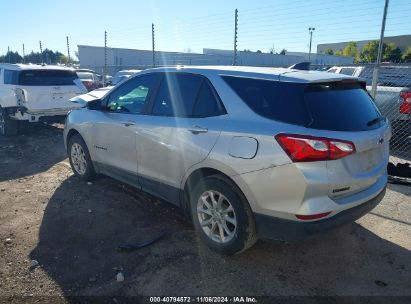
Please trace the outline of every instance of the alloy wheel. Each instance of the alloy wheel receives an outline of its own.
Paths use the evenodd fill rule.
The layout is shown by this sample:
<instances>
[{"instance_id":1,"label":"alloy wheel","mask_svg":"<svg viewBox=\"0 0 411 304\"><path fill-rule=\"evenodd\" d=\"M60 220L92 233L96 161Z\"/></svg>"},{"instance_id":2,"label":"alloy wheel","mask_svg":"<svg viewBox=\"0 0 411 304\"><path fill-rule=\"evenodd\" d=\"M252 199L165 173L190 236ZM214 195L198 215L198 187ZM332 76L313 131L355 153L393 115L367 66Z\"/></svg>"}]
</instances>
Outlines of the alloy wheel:
<instances>
[{"instance_id":1,"label":"alloy wheel","mask_svg":"<svg viewBox=\"0 0 411 304\"><path fill-rule=\"evenodd\" d=\"M232 240L235 235L237 227L237 221L235 212L229 200L220 192L212 190L207 190L200 197L197 204L197 214L200 225L202 229L209 238L218 243L226 243Z\"/></svg>"},{"instance_id":2,"label":"alloy wheel","mask_svg":"<svg viewBox=\"0 0 411 304\"><path fill-rule=\"evenodd\" d=\"M77 143L74 143L71 147L71 158L73 166L76 171L79 175L83 175L86 173L87 167L87 163L85 153L81 145Z\"/></svg>"}]
</instances>

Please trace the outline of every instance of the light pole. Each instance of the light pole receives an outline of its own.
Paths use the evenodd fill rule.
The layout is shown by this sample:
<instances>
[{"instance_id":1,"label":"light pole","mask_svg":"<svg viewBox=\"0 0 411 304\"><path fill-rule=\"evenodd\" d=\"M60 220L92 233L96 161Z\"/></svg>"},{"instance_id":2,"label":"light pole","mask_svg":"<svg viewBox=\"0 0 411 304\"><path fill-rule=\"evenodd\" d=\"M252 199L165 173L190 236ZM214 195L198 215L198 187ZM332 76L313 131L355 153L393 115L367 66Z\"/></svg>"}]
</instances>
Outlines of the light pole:
<instances>
[{"instance_id":1,"label":"light pole","mask_svg":"<svg viewBox=\"0 0 411 304\"><path fill-rule=\"evenodd\" d=\"M312 40L312 36L315 29L314 27L309 27L308 31L309 30L310 37L309 50L309 58L308 58L310 62L311 52Z\"/></svg>"}]
</instances>

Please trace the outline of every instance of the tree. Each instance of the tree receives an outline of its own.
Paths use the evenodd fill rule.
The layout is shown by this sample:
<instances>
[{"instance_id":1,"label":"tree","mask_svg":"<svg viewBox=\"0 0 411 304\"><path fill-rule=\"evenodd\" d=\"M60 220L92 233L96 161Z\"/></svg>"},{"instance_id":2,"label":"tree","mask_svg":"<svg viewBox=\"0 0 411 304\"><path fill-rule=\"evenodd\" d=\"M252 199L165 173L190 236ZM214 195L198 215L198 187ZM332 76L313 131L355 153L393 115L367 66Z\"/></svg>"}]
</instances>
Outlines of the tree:
<instances>
[{"instance_id":1,"label":"tree","mask_svg":"<svg viewBox=\"0 0 411 304\"><path fill-rule=\"evenodd\" d=\"M371 41L365 45L359 56L361 61L365 62L372 63L377 61L378 54L379 42L377 41ZM398 46L393 43L385 44L384 42L382 49L382 60L384 61L397 62L401 61L402 53Z\"/></svg>"},{"instance_id":2,"label":"tree","mask_svg":"<svg viewBox=\"0 0 411 304\"><path fill-rule=\"evenodd\" d=\"M279 54L282 55L286 55L287 50L286 49L282 49Z\"/></svg>"},{"instance_id":3,"label":"tree","mask_svg":"<svg viewBox=\"0 0 411 304\"><path fill-rule=\"evenodd\" d=\"M342 54L344 56L356 58L358 54L358 52L357 43L352 41L353 42L349 42L347 46L343 49Z\"/></svg>"},{"instance_id":4,"label":"tree","mask_svg":"<svg viewBox=\"0 0 411 304\"><path fill-rule=\"evenodd\" d=\"M275 52L274 43L273 46L269 49L269 53L271 54L275 54Z\"/></svg>"},{"instance_id":5,"label":"tree","mask_svg":"<svg viewBox=\"0 0 411 304\"><path fill-rule=\"evenodd\" d=\"M46 48L42 53L30 51L32 52L28 54L24 58L26 63L31 63L38 64L43 62L47 64L68 63L68 57L58 51L55 52ZM10 51L4 55L0 56L0 62L20 63L24 61L22 57L18 52L12 52Z\"/></svg>"},{"instance_id":6,"label":"tree","mask_svg":"<svg viewBox=\"0 0 411 304\"><path fill-rule=\"evenodd\" d=\"M68 56L61 54L59 59L59 63L64 64L68 64Z\"/></svg>"},{"instance_id":7,"label":"tree","mask_svg":"<svg viewBox=\"0 0 411 304\"><path fill-rule=\"evenodd\" d=\"M262 53L262 51L261 50L257 50L256 53Z\"/></svg>"},{"instance_id":8,"label":"tree","mask_svg":"<svg viewBox=\"0 0 411 304\"><path fill-rule=\"evenodd\" d=\"M378 48L379 44L378 41L371 41L367 43L362 50L359 57L361 61L371 63L376 62L378 53Z\"/></svg>"},{"instance_id":9,"label":"tree","mask_svg":"<svg viewBox=\"0 0 411 304\"><path fill-rule=\"evenodd\" d=\"M17 52L10 51L5 54L6 55L0 56L0 62L11 63L20 63L23 61L21 56L20 56L18 52Z\"/></svg>"},{"instance_id":10,"label":"tree","mask_svg":"<svg viewBox=\"0 0 411 304\"><path fill-rule=\"evenodd\" d=\"M398 62L400 62L402 57L402 53L399 47L393 43L389 43L386 45L387 44L383 44L383 50L384 48L383 57L383 61Z\"/></svg>"},{"instance_id":11,"label":"tree","mask_svg":"<svg viewBox=\"0 0 411 304\"><path fill-rule=\"evenodd\" d=\"M404 62L411 62L411 46L409 46L406 50L403 55L403 58Z\"/></svg>"},{"instance_id":12,"label":"tree","mask_svg":"<svg viewBox=\"0 0 411 304\"><path fill-rule=\"evenodd\" d=\"M329 48L324 51L323 52L324 54L329 55L334 55L334 53L333 49Z\"/></svg>"},{"instance_id":13,"label":"tree","mask_svg":"<svg viewBox=\"0 0 411 304\"><path fill-rule=\"evenodd\" d=\"M343 51L341 50L336 50L334 53L334 55L339 56L343 56Z\"/></svg>"}]
</instances>

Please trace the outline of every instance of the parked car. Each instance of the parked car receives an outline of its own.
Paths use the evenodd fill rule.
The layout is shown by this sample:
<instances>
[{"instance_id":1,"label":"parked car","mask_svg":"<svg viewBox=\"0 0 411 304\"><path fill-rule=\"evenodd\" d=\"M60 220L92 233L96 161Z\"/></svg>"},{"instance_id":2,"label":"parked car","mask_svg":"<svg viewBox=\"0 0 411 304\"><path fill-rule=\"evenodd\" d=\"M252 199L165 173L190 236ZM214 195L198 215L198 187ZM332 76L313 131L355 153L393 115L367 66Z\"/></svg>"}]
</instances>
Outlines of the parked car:
<instances>
[{"instance_id":1,"label":"parked car","mask_svg":"<svg viewBox=\"0 0 411 304\"><path fill-rule=\"evenodd\" d=\"M29 122L48 121L54 119L58 119L66 115L69 110L78 107L68 100L77 95L87 92L86 88L82 84L75 72L67 68L56 66L25 65L23 64L0 64L0 134L4 136L16 135L19 130L19 123L25 121Z\"/></svg>"},{"instance_id":2,"label":"parked car","mask_svg":"<svg viewBox=\"0 0 411 304\"><path fill-rule=\"evenodd\" d=\"M99 86L100 81L96 78L95 79L95 74L88 72L77 72L77 74L79 78L88 91L92 91L98 88Z\"/></svg>"},{"instance_id":3,"label":"parked car","mask_svg":"<svg viewBox=\"0 0 411 304\"><path fill-rule=\"evenodd\" d=\"M142 70L120 70L122 71L118 71L114 76L112 80L112 85L114 86L123 81L127 79L132 76L132 75L140 72Z\"/></svg>"},{"instance_id":4,"label":"parked car","mask_svg":"<svg viewBox=\"0 0 411 304\"><path fill-rule=\"evenodd\" d=\"M322 72L250 67L180 67L145 70L106 92L101 98L85 97L86 108L73 111L68 115L64 131L65 144L73 172L87 182L97 174L105 174L188 210L199 238L211 248L224 254L238 253L253 245L257 237L294 241L357 219L376 206L384 196L387 180L387 169L391 131L387 121L379 112L365 89L365 84L352 77Z\"/></svg>"},{"instance_id":5,"label":"parked car","mask_svg":"<svg viewBox=\"0 0 411 304\"><path fill-rule=\"evenodd\" d=\"M406 66L381 66L380 69L375 99L376 104L384 116L386 116L392 124L394 131L394 135L400 139L405 138L411 135L411 68ZM332 67L327 72L336 73L358 77L365 80L367 84L367 89L370 93L372 89L373 66L358 66L354 67L346 66L342 66L338 67Z\"/></svg>"}]
</instances>

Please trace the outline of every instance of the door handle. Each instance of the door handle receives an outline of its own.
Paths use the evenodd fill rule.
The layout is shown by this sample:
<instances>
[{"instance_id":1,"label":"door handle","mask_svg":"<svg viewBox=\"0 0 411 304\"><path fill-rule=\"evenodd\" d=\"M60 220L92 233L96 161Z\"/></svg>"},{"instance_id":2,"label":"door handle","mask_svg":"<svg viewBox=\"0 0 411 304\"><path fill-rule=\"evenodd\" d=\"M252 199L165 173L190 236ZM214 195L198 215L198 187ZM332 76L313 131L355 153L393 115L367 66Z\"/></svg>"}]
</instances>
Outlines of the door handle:
<instances>
[{"instance_id":1,"label":"door handle","mask_svg":"<svg viewBox=\"0 0 411 304\"><path fill-rule=\"evenodd\" d=\"M136 125L136 123L131 121L125 121L127 122L122 122L123 125L127 127Z\"/></svg>"},{"instance_id":2,"label":"door handle","mask_svg":"<svg viewBox=\"0 0 411 304\"><path fill-rule=\"evenodd\" d=\"M191 133L196 134L203 133L207 133L208 131L208 129L197 125L192 126L194 127L188 129Z\"/></svg>"}]
</instances>

